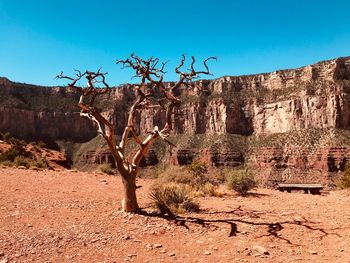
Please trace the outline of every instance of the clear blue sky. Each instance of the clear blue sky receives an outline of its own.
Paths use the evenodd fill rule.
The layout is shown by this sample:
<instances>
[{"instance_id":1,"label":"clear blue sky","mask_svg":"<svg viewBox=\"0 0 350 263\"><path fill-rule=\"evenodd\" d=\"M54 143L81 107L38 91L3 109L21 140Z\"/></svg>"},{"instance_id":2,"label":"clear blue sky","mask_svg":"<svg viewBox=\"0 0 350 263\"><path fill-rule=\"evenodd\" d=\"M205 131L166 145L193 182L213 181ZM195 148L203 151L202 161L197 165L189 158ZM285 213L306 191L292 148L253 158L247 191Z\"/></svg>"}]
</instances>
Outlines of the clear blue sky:
<instances>
[{"instance_id":1,"label":"clear blue sky","mask_svg":"<svg viewBox=\"0 0 350 263\"><path fill-rule=\"evenodd\" d=\"M173 68L180 58L182 53L195 56L199 59L209 56L218 56L218 61L210 64L215 77L226 75L239 75L273 71L279 69L298 67L319 61L336 57L350 55L350 0L344 0L269 0L219 0L213 1L201 0L145 1L131 0L68 1L32 0L0 0L0 76L5 76L14 81L45 85L59 85L66 84L53 78L62 70L68 74L72 72L73 68L94 70L100 67L109 72L108 81L112 85L130 82L131 72L127 70L122 70L114 63L117 58L126 58L132 51L143 57L156 56L164 60L170 60L168 67L170 81L174 79Z\"/></svg>"}]
</instances>

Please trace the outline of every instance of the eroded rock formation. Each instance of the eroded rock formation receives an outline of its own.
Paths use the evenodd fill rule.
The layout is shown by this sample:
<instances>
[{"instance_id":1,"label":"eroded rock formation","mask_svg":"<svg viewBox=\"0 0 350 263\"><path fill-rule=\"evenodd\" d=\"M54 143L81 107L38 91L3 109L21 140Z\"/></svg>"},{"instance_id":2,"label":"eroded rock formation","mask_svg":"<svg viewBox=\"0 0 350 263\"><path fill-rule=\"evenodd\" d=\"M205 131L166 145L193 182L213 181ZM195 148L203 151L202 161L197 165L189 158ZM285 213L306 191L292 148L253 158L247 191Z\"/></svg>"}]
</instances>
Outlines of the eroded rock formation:
<instances>
[{"instance_id":1,"label":"eroded rock formation","mask_svg":"<svg viewBox=\"0 0 350 263\"><path fill-rule=\"evenodd\" d=\"M192 86L181 89L181 97L183 102L174 119L175 127L175 134L202 135L206 136L223 134L242 135L257 138L282 133L288 133L313 129L336 129L349 130L350 123L350 57L344 57L290 70L281 70L270 73L233 77L224 77L213 80L196 81ZM87 142L97 136L95 130L90 122L80 117L75 106L79 96L74 90L60 87L49 88L11 82L5 78L0 78L0 131L4 132L8 131L17 137L30 139L35 138L54 141L62 139L83 142ZM331 142L326 145L318 145L316 150L306 150L302 153L296 154L293 147L300 145L299 141L291 142L288 150L282 146L274 147L253 145L256 140L251 140L250 151L229 147L197 147L197 145L185 145L173 150L172 154L166 154L173 164L187 164L195 158L200 158L215 166L236 166L248 162L263 170L270 179L275 176L279 180L294 180L283 174L289 169L299 169L311 180L311 171L325 179L331 173L341 170L349 156L348 145L343 148L333 146ZM116 123L118 135L125 125L128 106L133 97L133 85L124 85L112 89L99 103L99 107L103 109L103 114ZM158 111L154 114L144 110L138 118L137 130L150 131L155 126L164 123L164 112ZM86 152L83 158L87 162L99 163L103 160L112 162L105 152ZM145 160L144 166L157 164L162 157L154 150Z\"/></svg>"}]
</instances>

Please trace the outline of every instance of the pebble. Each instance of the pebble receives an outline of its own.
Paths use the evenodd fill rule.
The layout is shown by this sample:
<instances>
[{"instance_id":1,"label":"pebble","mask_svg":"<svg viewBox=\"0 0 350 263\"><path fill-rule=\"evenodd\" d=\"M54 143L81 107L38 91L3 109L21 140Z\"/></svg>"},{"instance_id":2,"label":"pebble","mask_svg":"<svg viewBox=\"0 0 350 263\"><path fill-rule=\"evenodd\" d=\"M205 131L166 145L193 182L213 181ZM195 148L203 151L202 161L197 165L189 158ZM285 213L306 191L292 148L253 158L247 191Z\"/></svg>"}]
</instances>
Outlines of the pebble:
<instances>
[{"instance_id":1,"label":"pebble","mask_svg":"<svg viewBox=\"0 0 350 263\"><path fill-rule=\"evenodd\" d=\"M206 251L205 250L204 255L211 255L211 252L210 251Z\"/></svg>"},{"instance_id":2,"label":"pebble","mask_svg":"<svg viewBox=\"0 0 350 263\"><path fill-rule=\"evenodd\" d=\"M175 257L176 254L174 253L169 253L168 256L171 257Z\"/></svg>"},{"instance_id":3,"label":"pebble","mask_svg":"<svg viewBox=\"0 0 350 263\"><path fill-rule=\"evenodd\" d=\"M253 251L254 251L260 254L261 255L269 255L269 253L267 249L261 246L257 245L256 245L254 246L253 247Z\"/></svg>"},{"instance_id":4,"label":"pebble","mask_svg":"<svg viewBox=\"0 0 350 263\"><path fill-rule=\"evenodd\" d=\"M101 240L99 239L101 238L97 238L92 240L91 239L90 243L94 243Z\"/></svg>"},{"instance_id":5,"label":"pebble","mask_svg":"<svg viewBox=\"0 0 350 263\"><path fill-rule=\"evenodd\" d=\"M162 246L162 244L154 244L153 246L156 248L161 248Z\"/></svg>"},{"instance_id":6,"label":"pebble","mask_svg":"<svg viewBox=\"0 0 350 263\"><path fill-rule=\"evenodd\" d=\"M145 247L150 250L154 248L153 247L151 244L146 244L146 246Z\"/></svg>"},{"instance_id":7,"label":"pebble","mask_svg":"<svg viewBox=\"0 0 350 263\"><path fill-rule=\"evenodd\" d=\"M308 252L312 255L316 255L317 253L317 252L312 250L308 250Z\"/></svg>"}]
</instances>

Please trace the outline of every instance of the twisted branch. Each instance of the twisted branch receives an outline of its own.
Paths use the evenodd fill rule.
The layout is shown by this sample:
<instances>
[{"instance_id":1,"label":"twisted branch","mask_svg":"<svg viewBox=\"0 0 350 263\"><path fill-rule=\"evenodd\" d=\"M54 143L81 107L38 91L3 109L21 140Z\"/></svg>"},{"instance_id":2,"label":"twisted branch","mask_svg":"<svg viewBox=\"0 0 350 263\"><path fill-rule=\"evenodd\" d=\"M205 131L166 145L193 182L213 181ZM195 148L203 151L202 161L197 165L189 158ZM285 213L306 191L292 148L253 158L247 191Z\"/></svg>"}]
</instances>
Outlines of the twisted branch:
<instances>
[{"instance_id":1,"label":"twisted branch","mask_svg":"<svg viewBox=\"0 0 350 263\"><path fill-rule=\"evenodd\" d=\"M207 76L211 74L207 65L207 61L217 58L211 56L203 61L205 70L200 71L196 71L194 67L196 59L192 56L189 72L185 72L179 71L185 63L186 58L184 54L178 66L174 70L179 76L179 80L171 85L166 87L163 81L163 76L166 72L165 70L166 62L160 62L158 58L151 57L146 60L141 58L131 53L130 57L124 60L117 60L116 64L122 64L123 68L128 67L132 68L135 72L135 77L141 78L140 85L135 86L135 99L128 113L127 124L124 129L119 145L116 142L114 125L105 118L94 106L95 98L100 95L108 92L110 88L106 81L105 77L107 73L103 73L100 69L96 72L86 70L83 74L80 70L75 70L75 77L64 76L63 71L56 77L60 79L67 79L71 81L68 86L79 90L82 94L80 98L79 105L81 110L80 115L90 119L97 124L98 129L98 133L102 135L107 142L116 161L118 169L123 176L137 173L139 168L141 159L145 156L153 142L158 138L160 138L172 146L176 146L167 139L173 127L172 123L175 110L180 106L181 101L175 94L178 88L182 85L198 77L203 74ZM137 111L146 109L147 108L165 108L166 122L162 130L155 126L152 132L142 141L136 131L134 125L136 115ZM137 150L130 163L125 155L126 145L129 137L135 141L140 148ZM159 100L157 105L152 104L150 98L154 96L156 88L163 97L163 99ZM78 81L83 78L87 79L87 85L83 87L77 85ZM96 83L101 83L103 88L96 87ZM83 101L88 98L88 102Z\"/></svg>"}]
</instances>

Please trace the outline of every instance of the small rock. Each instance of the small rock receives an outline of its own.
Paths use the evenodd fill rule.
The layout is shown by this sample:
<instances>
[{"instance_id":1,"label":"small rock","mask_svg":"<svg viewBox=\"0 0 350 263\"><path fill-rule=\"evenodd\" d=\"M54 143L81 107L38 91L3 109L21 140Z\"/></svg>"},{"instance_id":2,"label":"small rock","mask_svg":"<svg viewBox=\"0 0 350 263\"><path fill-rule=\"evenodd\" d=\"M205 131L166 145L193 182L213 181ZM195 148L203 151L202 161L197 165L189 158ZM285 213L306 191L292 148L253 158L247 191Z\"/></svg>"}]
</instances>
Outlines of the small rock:
<instances>
[{"instance_id":1,"label":"small rock","mask_svg":"<svg viewBox=\"0 0 350 263\"><path fill-rule=\"evenodd\" d=\"M127 235L123 235L122 238L122 239L127 240L131 239L129 238L131 237Z\"/></svg>"},{"instance_id":2,"label":"small rock","mask_svg":"<svg viewBox=\"0 0 350 263\"><path fill-rule=\"evenodd\" d=\"M90 242L90 243L94 243L100 240L100 238L95 238L97 239L92 239Z\"/></svg>"},{"instance_id":3,"label":"small rock","mask_svg":"<svg viewBox=\"0 0 350 263\"><path fill-rule=\"evenodd\" d=\"M174 253L169 253L168 256L171 257L175 257L176 254Z\"/></svg>"},{"instance_id":4,"label":"small rock","mask_svg":"<svg viewBox=\"0 0 350 263\"><path fill-rule=\"evenodd\" d=\"M154 248L153 247L151 244L146 244L145 247L150 250Z\"/></svg>"},{"instance_id":5,"label":"small rock","mask_svg":"<svg viewBox=\"0 0 350 263\"><path fill-rule=\"evenodd\" d=\"M261 255L269 255L269 253L267 249L261 246L257 245L256 244L253 248L253 252L254 251L260 254Z\"/></svg>"},{"instance_id":6,"label":"small rock","mask_svg":"<svg viewBox=\"0 0 350 263\"><path fill-rule=\"evenodd\" d=\"M162 244L154 244L153 246L156 248L161 248L162 246Z\"/></svg>"},{"instance_id":7,"label":"small rock","mask_svg":"<svg viewBox=\"0 0 350 263\"><path fill-rule=\"evenodd\" d=\"M205 250L204 255L211 255L211 252L210 251L206 251Z\"/></svg>"},{"instance_id":8,"label":"small rock","mask_svg":"<svg viewBox=\"0 0 350 263\"><path fill-rule=\"evenodd\" d=\"M319 254L317 252L312 250L308 250L308 252L312 255L314 255Z\"/></svg>"},{"instance_id":9,"label":"small rock","mask_svg":"<svg viewBox=\"0 0 350 263\"><path fill-rule=\"evenodd\" d=\"M33 225L29 223L28 225L27 223L27 227L33 227Z\"/></svg>"},{"instance_id":10,"label":"small rock","mask_svg":"<svg viewBox=\"0 0 350 263\"><path fill-rule=\"evenodd\" d=\"M166 250L164 249L159 251L161 253L166 253Z\"/></svg>"}]
</instances>

